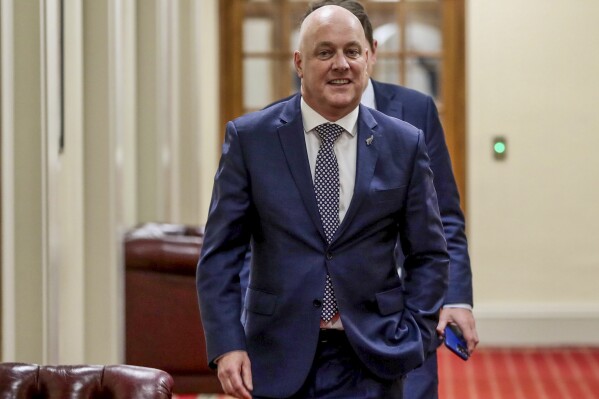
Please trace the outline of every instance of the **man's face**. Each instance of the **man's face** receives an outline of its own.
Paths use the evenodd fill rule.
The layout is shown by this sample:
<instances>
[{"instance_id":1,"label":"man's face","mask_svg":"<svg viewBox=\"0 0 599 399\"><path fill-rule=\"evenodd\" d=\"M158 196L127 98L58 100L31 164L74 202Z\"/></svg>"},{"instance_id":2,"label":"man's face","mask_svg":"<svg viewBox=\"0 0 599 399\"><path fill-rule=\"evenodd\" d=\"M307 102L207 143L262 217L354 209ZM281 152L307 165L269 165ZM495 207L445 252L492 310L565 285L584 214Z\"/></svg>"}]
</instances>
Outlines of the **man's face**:
<instances>
[{"instance_id":1,"label":"man's face","mask_svg":"<svg viewBox=\"0 0 599 399\"><path fill-rule=\"evenodd\" d=\"M336 6L328 6L317 10L304 21L303 32L301 37L300 50L295 53L294 60L298 75L302 80L302 95L307 103L320 114L332 121L337 120L351 112L360 102L361 96L366 84L368 51L362 27L357 19L348 11Z\"/></svg>"}]
</instances>

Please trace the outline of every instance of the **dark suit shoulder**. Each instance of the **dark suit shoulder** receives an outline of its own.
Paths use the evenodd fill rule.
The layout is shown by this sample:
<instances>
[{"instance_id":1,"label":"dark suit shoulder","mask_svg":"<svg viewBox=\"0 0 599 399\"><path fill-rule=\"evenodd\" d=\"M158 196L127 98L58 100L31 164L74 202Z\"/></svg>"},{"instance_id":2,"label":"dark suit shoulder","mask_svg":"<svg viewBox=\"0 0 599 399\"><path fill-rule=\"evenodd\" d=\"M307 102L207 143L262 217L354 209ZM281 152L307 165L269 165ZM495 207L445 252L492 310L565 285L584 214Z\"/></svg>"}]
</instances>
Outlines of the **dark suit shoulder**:
<instances>
[{"instance_id":1,"label":"dark suit shoulder","mask_svg":"<svg viewBox=\"0 0 599 399\"><path fill-rule=\"evenodd\" d=\"M375 92L379 91L388 95L394 95L394 100L405 101L415 101L424 103L432 100L432 97L427 94L421 92L414 89L408 88L400 85L381 82L373 79L372 81Z\"/></svg>"},{"instance_id":2,"label":"dark suit shoulder","mask_svg":"<svg viewBox=\"0 0 599 399\"><path fill-rule=\"evenodd\" d=\"M379 82L373 80L373 85L378 109L387 114L398 117L422 129L427 135L428 125L437 113L436 107L432 97L428 95L412 89L397 85Z\"/></svg>"},{"instance_id":3,"label":"dark suit shoulder","mask_svg":"<svg viewBox=\"0 0 599 399\"><path fill-rule=\"evenodd\" d=\"M288 101L292 99L296 96L299 96L299 93L295 93L289 96L278 100L274 102L269 104L262 109L267 109L275 105Z\"/></svg>"},{"instance_id":4,"label":"dark suit shoulder","mask_svg":"<svg viewBox=\"0 0 599 399\"><path fill-rule=\"evenodd\" d=\"M391 132L395 132L400 135L403 134L416 137L421 130L417 127L405 121L392 116L387 115L380 111L374 109L368 108L367 109L371 114L378 125L377 128L380 130L385 131L385 134L393 134L391 133L387 133L387 131Z\"/></svg>"}]
</instances>

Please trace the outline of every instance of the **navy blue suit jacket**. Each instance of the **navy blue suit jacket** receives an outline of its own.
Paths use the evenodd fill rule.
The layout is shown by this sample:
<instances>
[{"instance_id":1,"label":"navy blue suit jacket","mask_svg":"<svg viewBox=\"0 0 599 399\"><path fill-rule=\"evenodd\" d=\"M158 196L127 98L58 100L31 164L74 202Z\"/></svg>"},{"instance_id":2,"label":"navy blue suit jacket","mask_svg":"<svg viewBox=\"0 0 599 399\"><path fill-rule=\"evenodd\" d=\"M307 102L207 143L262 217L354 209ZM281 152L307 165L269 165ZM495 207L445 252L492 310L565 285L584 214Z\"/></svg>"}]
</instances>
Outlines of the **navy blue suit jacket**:
<instances>
[{"instance_id":1,"label":"navy blue suit jacket","mask_svg":"<svg viewBox=\"0 0 599 399\"><path fill-rule=\"evenodd\" d=\"M434 101L431 97L417 91L393 84L385 84L372 79L377 109L383 113L403 120L422 130L424 134L430 161L430 166L434 175L434 185L437 192L439 207L450 258L449 284L445 304L453 304L460 303L473 305L472 275L465 230L464 216L460 206L460 199L443 130Z\"/></svg>"},{"instance_id":2,"label":"navy blue suit jacket","mask_svg":"<svg viewBox=\"0 0 599 399\"><path fill-rule=\"evenodd\" d=\"M448 255L423 134L411 125L360 105L357 139L358 146L355 188L351 204L331 243L327 244L318 211L306 149L299 96L261 111L245 115L227 124L225 145L216 176L197 277L197 288L210 361L232 350L247 350L251 361L255 396L289 397L303 384L314 358L319 330L322 298L327 270L332 278L344 328L352 347L365 366L381 378L395 379L420 365L436 344L435 328L447 285ZM240 276L249 242L252 250L251 273L242 318ZM405 257L403 282L397 274L394 250L399 236Z\"/></svg>"},{"instance_id":3,"label":"navy blue suit jacket","mask_svg":"<svg viewBox=\"0 0 599 399\"><path fill-rule=\"evenodd\" d=\"M393 84L384 83L371 79L374 91L377 110L385 114L405 121L423 131L431 168L434 176L434 184L437 194L440 212L450 259L449 284L444 304L468 304L473 307L472 274L465 228L465 220L460 205L460 198L453 171L444 133L434 101L431 97L415 90ZM245 268L242 275L242 289L246 288L249 270ZM399 264L403 263L403 255L399 246L397 252ZM286 101L300 94L295 94L280 101Z\"/></svg>"}]
</instances>

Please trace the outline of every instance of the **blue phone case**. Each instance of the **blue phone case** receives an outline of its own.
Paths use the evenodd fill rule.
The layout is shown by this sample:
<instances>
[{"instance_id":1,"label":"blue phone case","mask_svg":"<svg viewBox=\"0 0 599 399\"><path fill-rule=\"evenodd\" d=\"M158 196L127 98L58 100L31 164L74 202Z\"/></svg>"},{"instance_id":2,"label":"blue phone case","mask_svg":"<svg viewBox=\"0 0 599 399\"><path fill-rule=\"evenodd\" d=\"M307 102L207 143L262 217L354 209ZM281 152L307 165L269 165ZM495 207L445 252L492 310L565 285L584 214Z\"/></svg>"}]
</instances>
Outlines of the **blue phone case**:
<instances>
[{"instance_id":1,"label":"blue phone case","mask_svg":"<svg viewBox=\"0 0 599 399\"><path fill-rule=\"evenodd\" d=\"M449 349L459 357L464 360L468 360L469 354L466 341L463 337L461 332L456 326L448 324L445 330L445 335L444 342L445 346Z\"/></svg>"}]
</instances>

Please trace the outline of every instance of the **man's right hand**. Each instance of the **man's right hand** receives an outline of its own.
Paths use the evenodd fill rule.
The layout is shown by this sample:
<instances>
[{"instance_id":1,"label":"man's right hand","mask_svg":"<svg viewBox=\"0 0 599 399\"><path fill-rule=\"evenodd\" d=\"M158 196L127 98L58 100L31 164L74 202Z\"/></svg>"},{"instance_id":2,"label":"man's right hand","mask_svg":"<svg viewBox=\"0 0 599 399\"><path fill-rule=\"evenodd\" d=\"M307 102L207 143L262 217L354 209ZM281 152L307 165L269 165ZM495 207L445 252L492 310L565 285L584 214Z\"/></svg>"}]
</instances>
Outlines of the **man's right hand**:
<instances>
[{"instance_id":1,"label":"man's right hand","mask_svg":"<svg viewBox=\"0 0 599 399\"><path fill-rule=\"evenodd\" d=\"M250 360L246 351L232 351L224 355L218 359L217 366L217 373L223 389L226 394L243 399L252 399L250 392L253 390Z\"/></svg>"}]
</instances>

